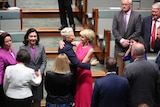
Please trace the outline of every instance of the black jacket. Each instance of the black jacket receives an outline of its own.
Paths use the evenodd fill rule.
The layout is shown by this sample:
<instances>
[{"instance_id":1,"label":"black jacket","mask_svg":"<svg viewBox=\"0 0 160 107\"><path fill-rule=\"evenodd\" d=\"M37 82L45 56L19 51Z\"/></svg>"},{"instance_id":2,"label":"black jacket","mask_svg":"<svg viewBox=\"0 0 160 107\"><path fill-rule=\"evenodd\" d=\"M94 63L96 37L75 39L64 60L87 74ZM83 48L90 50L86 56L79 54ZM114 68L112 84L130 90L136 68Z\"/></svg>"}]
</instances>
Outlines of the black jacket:
<instances>
[{"instance_id":1,"label":"black jacket","mask_svg":"<svg viewBox=\"0 0 160 107\"><path fill-rule=\"evenodd\" d=\"M74 100L72 92L73 85L72 81L73 83L72 76L73 78L72 73L66 74L60 74L49 71L46 72L45 83L45 87L47 94L47 96L46 101L51 103L54 104L59 104L73 102Z\"/></svg>"}]
</instances>

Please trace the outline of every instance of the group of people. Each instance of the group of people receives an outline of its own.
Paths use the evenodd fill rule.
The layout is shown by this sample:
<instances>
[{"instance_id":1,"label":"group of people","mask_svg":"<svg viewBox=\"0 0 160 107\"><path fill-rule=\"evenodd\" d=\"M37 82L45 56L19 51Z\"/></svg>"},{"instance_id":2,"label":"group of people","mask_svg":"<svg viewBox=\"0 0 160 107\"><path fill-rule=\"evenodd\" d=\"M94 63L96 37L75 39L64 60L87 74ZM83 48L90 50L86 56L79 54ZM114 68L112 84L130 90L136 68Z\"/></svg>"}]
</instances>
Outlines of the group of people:
<instances>
[{"instance_id":1,"label":"group of people","mask_svg":"<svg viewBox=\"0 0 160 107\"><path fill-rule=\"evenodd\" d=\"M94 52L93 46L93 42L95 35L94 31L90 29L85 29L80 32L80 41L74 41L75 37L74 32L72 27L67 27L60 31L64 40L60 40L60 45L58 51L59 54L56 59L52 69L46 72L45 79L44 76L44 71L47 63L45 50L43 45L39 44L40 38L38 32L33 28L28 29L24 36L24 40L22 41L24 45L19 47L19 52L15 53L12 47L12 38L10 34L4 31L0 36L0 47L1 45L0 52L0 81L1 79L0 90L1 94L0 101L0 107L10 107L14 105L16 107L40 107L40 102L43 97L43 80L44 78L45 88L47 93L46 102L46 107L86 107L90 107L91 100L92 94L92 80L91 69L90 71L91 66L97 65L99 62L96 60L91 61L93 52ZM77 46L76 51L74 51L73 46Z\"/></svg>"},{"instance_id":2,"label":"group of people","mask_svg":"<svg viewBox=\"0 0 160 107\"><path fill-rule=\"evenodd\" d=\"M152 6L152 15L146 17L142 19L140 14L132 9L132 0L121 0L122 6L122 10L115 13L113 20L112 28L112 32L115 38L115 55L114 53L115 58L107 58L106 63L106 72L107 70L106 76L101 78L96 81L94 87L92 96L91 107L102 107L106 106L115 107L160 107L160 68L159 70L160 63L160 55L159 57L160 49L160 40L159 36L160 30L160 2L155 1L155 2ZM116 59L118 53L124 53L122 58L124 61L129 60L132 62L125 66L122 77L117 76L116 71L117 64ZM158 53L157 57L156 62L151 62L147 60L147 53Z\"/></svg>"},{"instance_id":3,"label":"group of people","mask_svg":"<svg viewBox=\"0 0 160 107\"><path fill-rule=\"evenodd\" d=\"M106 106L113 107L159 107L160 103L160 71L157 64L154 62L147 61L144 57L145 53L145 48L143 44L141 43L137 43L133 45L132 46L131 51L131 55L134 60L135 61L126 65L123 71L123 75L119 77L116 73L117 62L115 58L107 58L106 63L106 72L107 70L106 76L101 78L96 81L94 87L92 96L91 107L102 107Z\"/></svg>"},{"instance_id":4,"label":"group of people","mask_svg":"<svg viewBox=\"0 0 160 107\"><path fill-rule=\"evenodd\" d=\"M6 32L2 32L0 36L0 82L0 88L1 86L0 93L1 97L0 98L0 106L3 107L12 107L13 105L16 107L23 107L21 106L28 107L40 107L40 102L43 97L43 81L42 81L45 68L47 63L46 59L46 55L45 51L44 46L39 44L40 39L36 29L32 28L29 28L24 37L24 42L23 40L24 45L20 47L20 48L17 54L14 51L12 47L12 38L10 34Z\"/></svg>"},{"instance_id":5,"label":"group of people","mask_svg":"<svg viewBox=\"0 0 160 107\"><path fill-rule=\"evenodd\" d=\"M130 42L132 38L139 37L141 40L141 36L143 40L138 41L140 42L144 42L145 48L147 53L157 53L160 48L159 47L160 41L157 35L158 31L158 27L160 26L160 20L159 22L160 16L160 2L155 2L152 6L152 15L150 16L148 16L142 19L140 14L132 9L132 0L122 0L122 10L116 13L115 14L113 20L112 27L112 31L115 38L115 58L117 57L117 53L126 52L130 46L129 46L131 42Z\"/></svg>"},{"instance_id":6,"label":"group of people","mask_svg":"<svg viewBox=\"0 0 160 107\"><path fill-rule=\"evenodd\" d=\"M68 76L68 81L66 79L59 81L62 83L57 87L53 89L55 89L57 93L56 94L52 88L52 93L50 88L50 90L48 90L46 86L46 88L47 94L48 92L46 101L49 102L48 105L57 105L53 101L58 99L55 99L56 96L60 100L57 106L55 107L58 107L58 105L62 105L59 107L62 107L63 103L67 103L65 104L66 106L64 107L68 107L67 105L71 105L69 107L90 107L91 100L92 94L92 77L90 67L91 69L91 65L97 65L99 62L96 60L91 61L94 50L92 46L95 35L94 31L90 29L85 29L80 32L80 41L74 41L75 37L73 29L71 27L67 27L62 30L61 29L61 34L64 40L60 41L60 46L58 50L59 55L64 54L69 58L70 71L72 74L72 85L70 85L71 87L65 88L67 84L65 85L63 84L69 81L71 81ZM61 90L66 90L65 92L68 90L68 94L63 94L66 95L70 95L70 96L63 98L64 96L60 95L62 94ZM52 71L56 73L56 69L57 71L58 69L59 68L55 69L57 67L53 67ZM66 102L66 100L72 98L73 98L71 102ZM61 62L56 59L55 65L58 62L62 64ZM56 81L52 81L52 84L57 84L57 82ZM73 46L76 46L76 51L73 50ZM50 77L55 74L53 72L52 75L50 73ZM54 77L55 80L58 77ZM47 76L46 74L46 78L47 80ZM62 77L63 78L67 76ZM60 102L61 100L61 104Z\"/></svg>"},{"instance_id":7,"label":"group of people","mask_svg":"<svg viewBox=\"0 0 160 107\"><path fill-rule=\"evenodd\" d=\"M46 107L102 107L106 106L117 107L156 107L160 105L160 66L160 57L157 57L156 63L147 61L147 52L156 53L160 50L159 46L160 42L160 2L157 2L152 5L152 15L147 17L142 20L141 15L133 10L132 9L132 0L122 0L122 10L116 13L113 19L112 31L115 38L115 58L110 57L106 59L105 63L106 71L106 76L99 79L95 82L94 89L92 86L91 66L96 66L99 62L96 60L91 60L94 52L93 45L93 41L95 37L94 31L90 29L85 29L80 32L80 41L74 41L75 37L74 33L75 29L74 20L71 18L69 22L71 27L68 27L67 21L63 18L66 17L66 10L71 13L71 14L67 14L72 17L71 1L67 0L65 4L63 0L58 0L59 4L61 21L62 26L59 28L61 35L64 39L59 41L58 55L56 58L52 69L44 73L47 63L45 49L43 45L39 44L40 38L38 32L33 28L28 29L24 37L23 44L25 45L19 47L19 51L15 53L12 47L12 38L10 34L4 31L0 36L0 107L13 107L11 106L19 107L40 107L40 102L43 97L43 79L44 81L44 85L47 93L46 102ZM116 71L117 67L116 55L120 52L126 52L123 56L123 60L130 60L131 63L125 66L122 77L118 76ZM72 49L75 45L76 50ZM158 56L160 55L159 51Z\"/></svg>"}]
</instances>

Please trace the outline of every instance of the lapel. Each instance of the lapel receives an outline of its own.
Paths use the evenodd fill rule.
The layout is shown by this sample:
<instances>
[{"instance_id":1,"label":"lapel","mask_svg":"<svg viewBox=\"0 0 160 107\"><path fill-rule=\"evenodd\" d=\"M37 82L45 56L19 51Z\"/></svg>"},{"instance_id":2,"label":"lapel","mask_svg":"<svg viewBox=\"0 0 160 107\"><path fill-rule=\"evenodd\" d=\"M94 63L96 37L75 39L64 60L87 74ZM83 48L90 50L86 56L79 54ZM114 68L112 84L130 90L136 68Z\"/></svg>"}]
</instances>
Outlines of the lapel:
<instances>
[{"instance_id":1,"label":"lapel","mask_svg":"<svg viewBox=\"0 0 160 107\"><path fill-rule=\"evenodd\" d=\"M151 34L151 27L152 27L152 16L149 18L148 22L145 22L148 23L148 27L149 27L149 33ZM150 36L151 36L151 35Z\"/></svg>"}]
</instances>

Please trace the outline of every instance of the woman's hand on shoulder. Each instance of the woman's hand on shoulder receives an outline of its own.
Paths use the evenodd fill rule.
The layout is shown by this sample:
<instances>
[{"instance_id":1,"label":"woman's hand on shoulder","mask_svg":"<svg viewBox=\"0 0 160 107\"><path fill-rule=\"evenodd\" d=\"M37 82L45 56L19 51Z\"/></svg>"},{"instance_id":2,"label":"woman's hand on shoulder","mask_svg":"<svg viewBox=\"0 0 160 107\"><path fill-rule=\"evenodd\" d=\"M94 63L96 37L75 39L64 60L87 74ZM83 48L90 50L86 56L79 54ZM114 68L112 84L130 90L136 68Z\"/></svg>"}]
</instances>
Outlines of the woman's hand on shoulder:
<instances>
[{"instance_id":1,"label":"woman's hand on shoulder","mask_svg":"<svg viewBox=\"0 0 160 107\"><path fill-rule=\"evenodd\" d=\"M73 45L77 47L80 42L81 41L73 41L72 44Z\"/></svg>"},{"instance_id":2,"label":"woman's hand on shoulder","mask_svg":"<svg viewBox=\"0 0 160 107\"><path fill-rule=\"evenodd\" d=\"M62 39L61 41L60 39L59 44L60 49L63 49L65 45L64 41Z\"/></svg>"}]
</instances>

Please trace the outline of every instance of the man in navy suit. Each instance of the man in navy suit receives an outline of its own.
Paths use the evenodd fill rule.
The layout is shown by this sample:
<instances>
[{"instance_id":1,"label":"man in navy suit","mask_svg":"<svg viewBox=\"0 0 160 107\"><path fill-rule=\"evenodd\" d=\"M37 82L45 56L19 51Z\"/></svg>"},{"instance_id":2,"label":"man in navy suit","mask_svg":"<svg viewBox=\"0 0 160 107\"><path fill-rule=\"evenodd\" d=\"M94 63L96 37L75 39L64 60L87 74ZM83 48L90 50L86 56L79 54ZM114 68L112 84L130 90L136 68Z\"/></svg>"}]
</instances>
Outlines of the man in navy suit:
<instances>
[{"instance_id":1,"label":"man in navy suit","mask_svg":"<svg viewBox=\"0 0 160 107\"><path fill-rule=\"evenodd\" d=\"M152 53L157 53L156 45L160 45L159 41L157 40L155 42L156 46L155 44L153 48L151 46L152 35L151 37L153 29L153 27L156 20L156 29L160 26L160 2L158 2L152 5L152 15L148 16L143 19L142 26L142 35L144 39L146 45L147 51L147 52ZM157 29L155 32L155 34L157 34ZM156 36L155 39L157 39L157 38Z\"/></svg>"},{"instance_id":2,"label":"man in navy suit","mask_svg":"<svg viewBox=\"0 0 160 107\"><path fill-rule=\"evenodd\" d=\"M106 70L107 74L106 76L99 79L95 82L94 88L92 96L91 107L127 107L127 103L129 91L129 83L127 79L123 77L118 76L116 73L117 63L115 59L110 57L106 59Z\"/></svg>"},{"instance_id":3,"label":"man in navy suit","mask_svg":"<svg viewBox=\"0 0 160 107\"><path fill-rule=\"evenodd\" d=\"M139 107L139 105L147 105L147 107L156 107L156 103L159 104L159 100L158 102L160 95L159 97L160 87L160 73L157 64L153 62L145 60L144 58L145 50L144 45L140 43L137 43L132 46L131 52L133 59L134 57L134 62L131 63L127 65L124 69L123 76L127 78L129 82L131 88L130 89L130 98L129 107Z\"/></svg>"}]
</instances>

